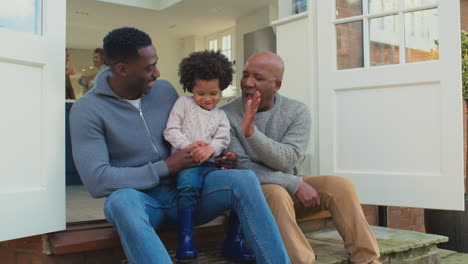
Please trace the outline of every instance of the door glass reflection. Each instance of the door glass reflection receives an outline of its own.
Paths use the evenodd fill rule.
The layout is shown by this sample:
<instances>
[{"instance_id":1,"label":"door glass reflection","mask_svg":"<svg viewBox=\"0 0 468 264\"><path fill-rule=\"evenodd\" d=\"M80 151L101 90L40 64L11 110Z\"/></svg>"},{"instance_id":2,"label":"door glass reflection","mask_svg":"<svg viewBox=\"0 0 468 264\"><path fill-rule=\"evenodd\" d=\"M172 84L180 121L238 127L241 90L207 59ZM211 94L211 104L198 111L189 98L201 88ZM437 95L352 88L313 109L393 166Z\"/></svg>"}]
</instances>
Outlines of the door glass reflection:
<instances>
[{"instance_id":1,"label":"door glass reflection","mask_svg":"<svg viewBox=\"0 0 468 264\"><path fill-rule=\"evenodd\" d=\"M433 60L439 60L439 47L438 24L438 9L430 9L427 10L405 13L405 35L406 57L406 62L413 62Z\"/></svg>"},{"instance_id":2,"label":"door glass reflection","mask_svg":"<svg viewBox=\"0 0 468 264\"><path fill-rule=\"evenodd\" d=\"M370 65L373 66L393 64L399 64L399 54L400 44L399 46L400 33L398 19L398 15L388 16L375 18L369 20L370 54Z\"/></svg>"},{"instance_id":3,"label":"door glass reflection","mask_svg":"<svg viewBox=\"0 0 468 264\"><path fill-rule=\"evenodd\" d=\"M336 0L336 17L337 19L350 17L362 15L362 0Z\"/></svg>"},{"instance_id":4,"label":"door glass reflection","mask_svg":"<svg viewBox=\"0 0 468 264\"><path fill-rule=\"evenodd\" d=\"M363 67L363 22L361 21L339 24L336 26L337 46L337 69L342 69L359 68Z\"/></svg>"}]
</instances>

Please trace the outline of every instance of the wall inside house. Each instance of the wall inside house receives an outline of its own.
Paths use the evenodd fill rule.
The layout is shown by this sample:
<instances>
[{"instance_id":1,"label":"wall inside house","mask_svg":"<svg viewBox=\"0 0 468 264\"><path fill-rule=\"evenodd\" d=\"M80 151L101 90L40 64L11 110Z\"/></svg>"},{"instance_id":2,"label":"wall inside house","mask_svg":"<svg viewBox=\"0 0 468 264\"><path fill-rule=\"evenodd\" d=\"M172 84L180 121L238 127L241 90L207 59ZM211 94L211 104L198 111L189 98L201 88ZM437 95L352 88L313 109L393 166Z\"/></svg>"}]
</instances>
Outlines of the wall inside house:
<instances>
[{"instance_id":1,"label":"wall inside house","mask_svg":"<svg viewBox=\"0 0 468 264\"><path fill-rule=\"evenodd\" d=\"M180 85L178 85L177 72L177 67L180 56L180 42L178 38L166 32L152 32L150 27L147 28L140 28L149 34L155 47L159 57L158 66L161 73L161 78L169 80L180 93L181 89ZM87 65L84 63L88 62L89 66L93 66L92 61L92 50L98 47L102 47L102 38L114 28L104 29L100 28L98 29L94 29L87 26L73 24L69 24L67 27L67 32L73 32L73 36L81 36L93 40L95 46L84 47L80 46L75 46L74 40L67 37L67 47L72 50L70 64L77 64ZM91 55L87 54L91 50ZM76 50L77 47L80 50Z\"/></svg>"},{"instance_id":2,"label":"wall inside house","mask_svg":"<svg viewBox=\"0 0 468 264\"><path fill-rule=\"evenodd\" d=\"M177 72L178 66L181 60L186 57L191 53L197 51L201 51L206 49L205 44L205 36L197 35L191 35L193 36L188 36L180 39L178 40L179 44L179 48L178 57L174 58L176 65L176 74L177 76ZM178 79L178 75L176 81L179 88L178 89L178 93L182 95L183 94L189 95L189 93L184 93L182 87L179 83ZM177 84L173 83L174 87Z\"/></svg>"},{"instance_id":3,"label":"wall inside house","mask_svg":"<svg viewBox=\"0 0 468 264\"><path fill-rule=\"evenodd\" d=\"M276 20L278 17L278 10L277 5L270 5L240 17L236 21L235 39L236 57L236 61L235 70L237 73L235 82L236 82L238 89L240 89L240 81L245 60L244 55L244 49L243 45L244 41L244 34L252 32L262 28L270 26L272 21Z\"/></svg>"}]
</instances>

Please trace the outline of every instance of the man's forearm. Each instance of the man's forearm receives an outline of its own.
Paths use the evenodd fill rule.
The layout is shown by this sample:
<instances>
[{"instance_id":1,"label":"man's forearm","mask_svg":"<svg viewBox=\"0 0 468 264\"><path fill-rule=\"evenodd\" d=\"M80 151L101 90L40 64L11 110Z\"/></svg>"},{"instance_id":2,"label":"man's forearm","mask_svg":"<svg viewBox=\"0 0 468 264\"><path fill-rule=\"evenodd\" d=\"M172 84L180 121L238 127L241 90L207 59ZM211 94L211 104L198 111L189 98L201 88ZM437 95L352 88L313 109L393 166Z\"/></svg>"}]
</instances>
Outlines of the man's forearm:
<instances>
[{"instance_id":1,"label":"man's forearm","mask_svg":"<svg viewBox=\"0 0 468 264\"><path fill-rule=\"evenodd\" d=\"M264 163L269 167L276 170L284 172L288 172L292 170L300 160L301 162L303 158L302 150L297 146L290 144L285 143L281 143L269 138L262 133L258 129L254 129L252 136L246 139L249 145L255 152L262 161Z\"/></svg>"}]
</instances>

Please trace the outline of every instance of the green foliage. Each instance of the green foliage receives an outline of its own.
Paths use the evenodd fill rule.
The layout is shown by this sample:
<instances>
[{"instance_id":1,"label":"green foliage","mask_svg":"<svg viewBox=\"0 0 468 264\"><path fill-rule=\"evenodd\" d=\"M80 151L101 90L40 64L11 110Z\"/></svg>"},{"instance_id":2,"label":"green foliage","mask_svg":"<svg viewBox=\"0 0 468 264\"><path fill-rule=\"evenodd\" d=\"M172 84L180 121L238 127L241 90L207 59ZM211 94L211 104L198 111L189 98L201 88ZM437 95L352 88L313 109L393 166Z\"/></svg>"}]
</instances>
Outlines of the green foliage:
<instances>
[{"instance_id":1,"label":"green foliage","mask_svg":"<svg viewBox=\"0 0 468 264\"><path fill-rule=\"evenodd\" d=\"M467 32L463 30L461 32L461 46L462 56L461 54L462 62L462 79L463 87L462 85L463 93L463 98L468 99L468 32Z\"/></svg>"}]
</instances>

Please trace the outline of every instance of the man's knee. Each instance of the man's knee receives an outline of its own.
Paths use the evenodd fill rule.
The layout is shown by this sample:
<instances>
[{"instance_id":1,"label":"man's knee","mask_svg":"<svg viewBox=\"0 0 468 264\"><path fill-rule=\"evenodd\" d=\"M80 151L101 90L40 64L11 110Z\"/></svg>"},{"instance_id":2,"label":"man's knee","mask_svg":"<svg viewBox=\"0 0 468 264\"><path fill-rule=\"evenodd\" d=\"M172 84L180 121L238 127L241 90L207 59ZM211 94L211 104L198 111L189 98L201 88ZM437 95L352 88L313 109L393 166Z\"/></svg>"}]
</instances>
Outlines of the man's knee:
<instances>
[{"instance_id":1,"label":"man's knee","mask_svg":"<svg viewBox=\"0 0 468 264\"><path fill-rule=\"evenodd\" d=\"M253 171L249 170L232 170L232 174L231 172L230 174L233 185L246 186L252 187L255 186L259 186L259 181L256 175Z\"/></svg>"},{"instance_id":2,"label":"man's knee","mask_svg":"<svg viewBox=\"0 0 468 264\"><path fill-rule=\"evenodd\" d=\"M134 189L127 188L125 189L120 189L110 194L106 200L104 207L104 214L108 220L127 214L131 211L136 209L138 207L140 199L139 198L141 194L140 192Z\"/></svg>"},{"instance_id":3,"label":"man's knee","mask_svg":"<svg viewBox=\"0 0 468 264\"><path fill-rule=\"evenodd\" d=\"M320 176L318 177L323 177L324 180L325 178L325 184L328 186L325 188L329 194L336 198L342 197L347 199L351 196L352 196L356 195L355 190L354 184L348 179L343 177L331 175L328 176ZM312 186L314 186L313 182L314 180L314 176L310 176L306 178L303 179Z\"/></svg>"},{"instance_id":4,"label":"man's knee","mask_svg":"<svg viewBox=\"0 0 468 264\"><path fill-rule=\"evenodd\" d=\"M355 189L354 185L349 179L338 176L327 176L331 178L330 179L332 186L333 186L337 189L338 193L340 193L344 196L354 195L355 193Z\"/></svg>"},{"instance_id":5,"label":"man's knee","mask_svg":"<svg viewBox=\"0 0 468 264\"><path fill-rule=\"evenodd\" d=\"M283 210L289 207L289 208L293 208L293 201L289 193L281 186L274 184L265 184L261 186L266 200L270 208L273 212L279 210Z\"/></svg>"}]
</instances>

